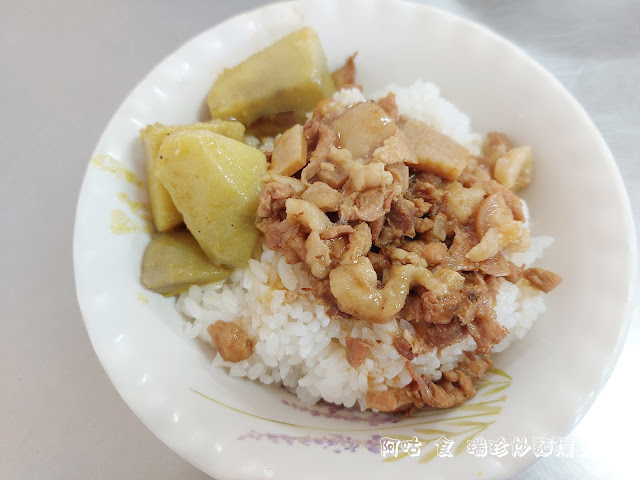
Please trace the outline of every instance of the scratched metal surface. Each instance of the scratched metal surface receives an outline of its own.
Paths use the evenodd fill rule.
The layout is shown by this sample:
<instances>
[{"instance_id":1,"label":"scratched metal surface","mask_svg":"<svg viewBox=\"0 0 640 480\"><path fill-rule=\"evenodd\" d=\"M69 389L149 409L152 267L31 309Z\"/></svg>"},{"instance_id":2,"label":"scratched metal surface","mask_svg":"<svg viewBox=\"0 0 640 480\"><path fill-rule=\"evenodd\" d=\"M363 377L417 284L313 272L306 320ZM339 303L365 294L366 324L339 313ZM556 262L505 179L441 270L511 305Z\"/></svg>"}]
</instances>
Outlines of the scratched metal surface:
<instances>
[{"instance_id":1,"label":"scratched metal surface","mask_svg":"<svg viewBox=\"0 0 640 480\"><path fill-rule=\"evenodd\" d=\"M199 32L236 13L266 3L254 0L219 1L205 0L154 0L94 2L62 1L3 2L3 27L0 31L0 125L4 134L0 175L2 242L0 253L0 293L4 309L0 349L0 479L142 478L195 480L209 478L171 452L138 421L115 392L92 351L75 300L71 256L71 239L75 204L87 159L103 127L129 90L170 51ZM637 225L640 213L640 95L640 2L633 0L575 0L553 1L496 0L436 0L424 2L482 23L515 42L559 78L588 111L613 151L630 195ZM640 364L640 324L636 313L624 350L612 377L591 410L569 437L588 454L569 458L545 457L516 479L633 479L639 423L635 400L639 395L635 366Z\"/></svg>"}]
</instances>

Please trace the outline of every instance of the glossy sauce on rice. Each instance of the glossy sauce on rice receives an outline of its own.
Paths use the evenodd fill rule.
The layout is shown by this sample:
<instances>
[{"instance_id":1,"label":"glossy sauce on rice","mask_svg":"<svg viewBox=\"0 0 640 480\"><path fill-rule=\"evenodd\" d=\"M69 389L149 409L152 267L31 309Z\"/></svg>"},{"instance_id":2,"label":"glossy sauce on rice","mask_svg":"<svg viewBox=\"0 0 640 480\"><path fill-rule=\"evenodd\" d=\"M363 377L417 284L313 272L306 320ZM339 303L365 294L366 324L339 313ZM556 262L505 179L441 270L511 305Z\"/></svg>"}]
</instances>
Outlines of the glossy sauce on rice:
<instances>
[{"instance_id":1,"label":"glossy sauce on rice","mask_svg":"<svg viewBox=\"0 0 640 480\"><path fill-rule=\"evenodd\" d=\"M399 392L422 381L432 384L449 381L455 369L472 358L480 347L469 332L429 349L422 345L418 352L401 355L396 342L398 338L414 339L416 334L414 325L399 314L381 324L337 313L316 296L318 270L310 272L310 265L302 261L292 262L283 251L277 251L262 243L246 267L238 269L226 280L201 287L193 286L179 298L176 308L194 321L186 327L187 335L213 343L207 328L218 321L232 322L243 330L252 341L250 356L232 363L217 354L213 366L227 368L232 376L245 377L268 384L279 383L306 402L313 403L321 399L349 407L357 404L362 408L394 410L403 405L379 403L374 398L384 398L384 392ZM407 88L392 86L373 98L380 98L393 91L399 114L422 120L441 133L448 135L474 155L480 154L481 136L471 131L469 119L453 105L440 97L438 88L431 83L417 82ZM494 352L504 350L514 338L521 338L544 309L544 298L541 290L522 280L512 283L499 277L495 282L495 320L509 331L493 348ZM552 241L547 238L532 238L527 252L506 254L514 264L529 266ZM340 90L334 96L334 102L349 106L366 101L357 88ZM366 355L356 365L349 356L353 338L369 345ZM274 145L270 142L261 148L270 152Z\"/></svg>"}]
</instances>

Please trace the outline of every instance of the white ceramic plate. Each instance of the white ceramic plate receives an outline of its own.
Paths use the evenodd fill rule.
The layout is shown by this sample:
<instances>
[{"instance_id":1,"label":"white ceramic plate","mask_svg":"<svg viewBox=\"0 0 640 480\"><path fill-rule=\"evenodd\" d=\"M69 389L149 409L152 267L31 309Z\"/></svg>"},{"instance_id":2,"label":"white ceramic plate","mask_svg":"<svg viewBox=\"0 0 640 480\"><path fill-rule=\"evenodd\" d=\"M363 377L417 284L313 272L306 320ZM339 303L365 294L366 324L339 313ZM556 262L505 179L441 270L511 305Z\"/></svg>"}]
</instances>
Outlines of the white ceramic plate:
<instances>
[{"instance_id":1,"label":"white ceramic plate","mask_svg":"<svg viewBox=\"0 0 640 480\"><path fill-rule=\"evenodd\" d=\"M78 298L92 343L113 384L138 417L167 445L190 462L216 478L325 478L329 477L400 478L413 474L432 478L504 478L521 470L539 458L534 453L476 456L466 452L466 440L478 434L488 441L502 438L512 446L514 437L526 438L530 447L537 438L556 439L568 433L589 408L614 366L628 326L630 288L636 263L634 234L628 200L611 154L586 113L553 77L510 43L481 27L437 10L412 4L378 0L324 1L274 4L234 18L203 33L172 54L146 77L121 106L103 133L85 177L78 204L74 242L74 257ZM200 119L206 93L217 74L304 24L317 29L333 69L357 49L358 80L369 93L391 82L407 85L419 77L440 84L442 93L470 115L475 131L506 131L516 144L531 144L536 154L536 178L525 195L532 213L534 234L553 235L557 240L541 264L563 275L564 282L548 299L548 309L525 339L494 359L497 367L509 375L491 374L475 400L458 409L403 419L319 406L307 410L281 389L265 387L209 369L212 353L205 347L182 336L183 320L173 309L173 301L143 290L139 282L141 256L149 237L145 201L143 155L137 131L149 123L180 124ZM381 457L379 437L412 438L415 434L423 443L419 456ZM443 435L453 442L452 457L438 456L433 443Z\"/></svg>"}]
</instances>

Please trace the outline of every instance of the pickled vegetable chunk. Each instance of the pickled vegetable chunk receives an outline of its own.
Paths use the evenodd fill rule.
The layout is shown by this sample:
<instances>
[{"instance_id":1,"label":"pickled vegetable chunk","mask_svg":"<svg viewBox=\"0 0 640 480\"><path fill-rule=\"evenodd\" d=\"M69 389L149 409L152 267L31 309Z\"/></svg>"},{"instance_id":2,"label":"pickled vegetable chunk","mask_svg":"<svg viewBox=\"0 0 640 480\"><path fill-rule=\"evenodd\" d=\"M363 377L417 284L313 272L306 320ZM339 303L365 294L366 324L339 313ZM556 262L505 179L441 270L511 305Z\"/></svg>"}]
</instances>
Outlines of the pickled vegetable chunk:
<instances>
[{"instance_id":1,"label":"pickled vegetable chunk","mask_svg":"<svg viewBox=\"0 0 640 480\"><path fill-rule=\"evenodd\" d=\"M313 29L306 27L291 34L252 56L233 68L224 70L217 78L208 95L208 104L213 118L234 119L246 125L251 124L263 116L282 112L293 111L297 119L303 123L305 113L314 109L319 100L331 96L335 89L323 50L318 37Z\"/></svg>"},{"instance_id":2,"label":"pickled vegetable chunk","mask_svg":"<svg viewBox=\"0 0 640 480\"><path fill-rule=\"evenodd\" d=\"M284 134L275 140L274 148L272 153L270 170L276 173L286 176L292 176L307 164L307 144L302 125L296 125L284 133Z\"/></svg>"},{"instance_id":3,"label":"pickled vegetable chunk","mask_svg":"<svg viewBox=\"0 0 640 480\"><path fill-rule=\"evenodd\" d=\"M156 163L156 176L168 191L176 207L183 217L187 227L196 239L210 260L216 264L237 268L246 264L251 255L259 233L255 223L259 195L262 185L260 178L266 170L266 159L264 153L243 143L209 131L198 130L175 133L168 136L162 144Z\"/></svg>"},{"instance_id":4,"label":"pickled vegetable chunk","mask_svg":"<svg viewBox=\"0 0 640 480\"><path fill-rule=\"evenodd\" d=\"M245 130L244 126L238 122L214 120L210 122L173 126L166 126L159 123L149 125L140 131L140 135L145 153L147 180L151 208L154 224L157 230L163 232L174 228L183 223L182 216L175 206L168 192L155 176L155 161L162 143L168 135L178 132L193 130L208 130L238 140L242 140Z\"/></svg>"},{"instance_id":5,"label":"pickled vegetable chunk","mask_svg":"<svg viewBox=\"0 0 640 480\"><path fill-rule=\"evenodd\" d=\"M451 138L437 131L423 122L410 118L401 129L406 136L417 157L417 163L409 165L410 167L437 175L449 181L455 181L466 167L470 158L470 154L466 149Z\"/></svg>"},{"instance_id":6,"label":"pickled vegetable chunk","mask_svg":"<svg viewBox=\"0 0 640 480\"><path fill-rule=\"evenodd\" d=\"M214 265L208 258L193 236L186 229L156 234L146 248L143 259L142 274L142 282L147 288L167 296L175 295L187 290L193 284L201 285L221 280L231 275L232 270Z\"/></svg>"}]
</instances>

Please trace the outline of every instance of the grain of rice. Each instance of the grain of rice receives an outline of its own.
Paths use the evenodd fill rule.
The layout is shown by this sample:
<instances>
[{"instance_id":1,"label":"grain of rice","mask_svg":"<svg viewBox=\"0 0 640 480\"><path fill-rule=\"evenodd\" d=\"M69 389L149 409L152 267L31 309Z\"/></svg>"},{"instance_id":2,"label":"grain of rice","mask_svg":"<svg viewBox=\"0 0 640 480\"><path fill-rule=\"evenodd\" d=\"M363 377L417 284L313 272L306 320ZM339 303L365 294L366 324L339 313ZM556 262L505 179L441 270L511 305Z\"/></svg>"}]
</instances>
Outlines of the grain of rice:
<instances>
[{"instance_id":1,"label":"grain of rice","mask_svg":"<svg viewBox=\"0 0 640 480\"><path fill-rule=\"evenodd\" d=\"M298 282L297 277L291 265L289 265L283 256L278 263L278 274L283 284L288 290L293 291L296 287Z\"/></svg>"}]
</instances>

